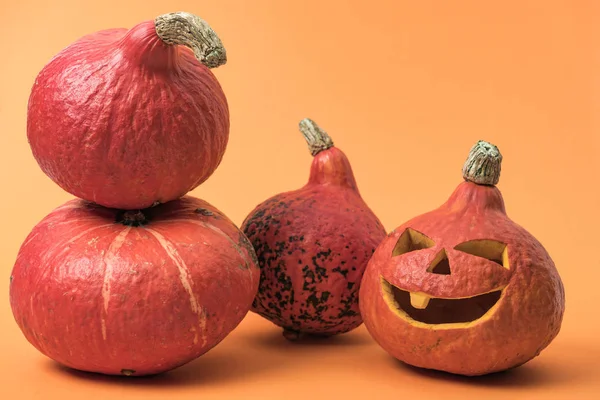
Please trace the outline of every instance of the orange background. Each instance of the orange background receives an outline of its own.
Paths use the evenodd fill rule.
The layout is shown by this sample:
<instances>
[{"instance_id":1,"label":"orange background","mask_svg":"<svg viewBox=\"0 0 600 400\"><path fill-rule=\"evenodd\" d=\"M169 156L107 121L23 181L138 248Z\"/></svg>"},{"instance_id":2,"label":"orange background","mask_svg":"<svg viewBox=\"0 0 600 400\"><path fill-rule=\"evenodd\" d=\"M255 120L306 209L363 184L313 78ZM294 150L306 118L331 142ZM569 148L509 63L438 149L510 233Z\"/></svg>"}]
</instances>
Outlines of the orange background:
<instances>
[{"instance_id":1,"label":"orange background","mask_svg":"<svg viewBox=\"0 0 600 400\"><path fill-rule=\"evenodd\" d=\"M486 398L599 398L600 322L600 278L598 197L600 106L600 1L485 2L479 1L200 1L109 0L97 1L1 1L0 156L1 191L0 274L5 280L0 290L0 399L303 399L424 397L449 399L479 396ZM215 71L230 101L231 133L227 154L215 175L193 193L216 205L239 224L256 203L277 192L300 187L307 179L310 156L296 125L305 116L315 119L350 157L363 196L390 231L410 217L429 210L443 202L461 179L461 166L472 143L482 138L498 145L504 156L500 185L511 217L535 235L553 256L566 287L567 309L561 334L540 357L513 372L479 379L462 379L402 367L374 344L363 327L328 344L287 345L272 325L252 314L219 346L200 359L169 374L152 379L112 379L62 371L25 341L13 320L8 301L8 277L20 245L31 228L52 209L71 198L42 173L30 153L25 134L27 98L36 74L54 54L82 35L105 28L127 27L169 11L190 11L208 20L228 49L229 63Z\"/></svg>"}]
</instances>

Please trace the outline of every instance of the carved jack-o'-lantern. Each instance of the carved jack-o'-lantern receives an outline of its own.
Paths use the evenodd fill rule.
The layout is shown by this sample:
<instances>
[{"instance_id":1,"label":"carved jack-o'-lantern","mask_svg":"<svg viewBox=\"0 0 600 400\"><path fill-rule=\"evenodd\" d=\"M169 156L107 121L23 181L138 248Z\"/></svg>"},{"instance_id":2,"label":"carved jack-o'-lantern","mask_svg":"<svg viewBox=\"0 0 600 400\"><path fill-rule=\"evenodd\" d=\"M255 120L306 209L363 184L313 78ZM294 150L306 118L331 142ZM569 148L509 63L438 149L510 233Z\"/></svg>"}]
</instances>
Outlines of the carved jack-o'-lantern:
<instances>
[{"instance_id":1,"label":"carved jack-o'-lantern","mask_svg":"<svg viewBox=\"0 0 600 400\"><path fill-rule=\"evenodd\" d=\"M462 171L465 179L443 205L436 209L412 219L389 234L376 250L363 277L360 293L360 309L366 326L373 338L391 355L410 365L465 375L480 375L503 370L523 364L538 355L558 335L564 312L564 288L554 264L547 252L533 236L507 216L501 192L497 188L502 157L496 146L480 141L472 149Z\"/></svg>"}]
</instances>

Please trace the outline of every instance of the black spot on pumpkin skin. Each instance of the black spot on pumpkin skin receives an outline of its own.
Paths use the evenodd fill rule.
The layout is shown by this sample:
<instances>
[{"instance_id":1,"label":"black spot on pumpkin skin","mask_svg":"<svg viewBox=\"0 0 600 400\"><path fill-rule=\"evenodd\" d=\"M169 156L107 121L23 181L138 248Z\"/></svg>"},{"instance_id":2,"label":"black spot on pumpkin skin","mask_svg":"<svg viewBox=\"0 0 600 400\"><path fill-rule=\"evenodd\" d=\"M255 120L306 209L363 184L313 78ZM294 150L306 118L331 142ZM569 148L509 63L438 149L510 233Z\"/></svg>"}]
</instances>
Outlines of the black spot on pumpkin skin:
<instances>
[{"instance_id":1,"label":"black spot on pumpkin skin","mask_svg":"<svg viewBox=\"0 0 600 400\"><path fill-rule=\"evenodd\" d=\"M253 219L259 219L263 217L265 213L265 210L261 210L257 211L253 216Z\"/></svg>"},{"instance_id":2,"label":"black spot on pumpkin skin","mask_svg":"<svg viewBox=\"0 0 600 400\"><path fill-rule=\"evenodd\" d=\"M305 236L301 235L293 235L271 245L264 238L278 236L280 227L293 224L284 214L292 202L284 202L272 199L266 202L243 223L244 232L256 251L259 266L261 270L259 293L253 301L253 311L290 331L301 331L304 324L318 325L324 330L338 329L345 331L344 325L351 326L359 315L354 309L357 303L356 282L347 282L347 290L335 295L341 297L333 299L331 292L318 290L318 284L330 278L329 273L341 274L346 280L350 269L344 266L345 260L336 268L329 271L324 265L329 264L331 258L342 256L328 248L311 256L308 265L303 265L303 258L299 258L297 263L290 259L294 252L306 254ZM298 277L302 279L303 300L298 300L292 285L291 277L287 273L288 268L300 269ZM316 203L316 199L302 200L304 208L309 208ZM322 247L322 243L317 239L315 245ZM330 307L335 307L335 311L331 313ZM286 260L293 265L285 265ZM308 244L311 249L315 246ZM351 243L345 247L350 248ZM356 267L351 268L356 272Z\"/></svg>"},{"instance_id":3,"label":"black spot on pumpkin skin","mask_svg":"<svg viewBox=\"0 0 600 400\"><path fill-rule=\"evenodd\" d=\"M337 318L352 317L358 316L358 313L352 309L354 305L358 299L357 291L352 291L350 296L345 299L341 299L342 306L340 307L340 311Z\"/></svg>"},{"instance_id":4,"label":"black spot on pumpkin skin","mask_svg":"<svg viewBox=\"0 0 600 400\"><path fill-rule=\"evenodd\" d=\"M210 217L215 215L213 212L207 209L203 208L197 208L196 210L195 208L195 213L197 213L201 215Z\"/></svg>"},{"instance_id":5,"label":"black spot on pumpkin skin","mask_svg":"<svg viewBox=\"0 0 600 400\"><path fill-rule=\"evenodd\" d=\"M268 319L273 319L283 322L282 317L282 311L289 303L293 302L293 292L291 279L286 273L284 268L279 260L286 249L286 242L279 242L275 243L275 248L271 248L266 242L259 239L273 227L278 227L281 223L270 215L266 215L265 209L260 211L251 216L245 226L253 226L253 232L257 232L257 235L250 235L250 231L245 234L252 237L251 243L256 252L257 258L257 263L261 270L259 287L262 288L261 292L267 294L273 291L269 288L270 280L267 279L267 274L274 276L276 282L278 287L275 292L280 292L281 299L276 302L270 301L265 308L261 303L260 296L256 296L253 302L253 309L260 315Z\"/></svg>"},{"instance_id":6,"label":"black spot on pumpkin skin","mask_svg":"<svg viewBox=\"0 0 600 400\"><path fill-rule=\"evenodd\" d=\"M339 266L332 269L332 272L335 272L340 273L345 279L347 276L349 271L346 269L342 269L341 266Z\"/></svg>"}]
</instances>

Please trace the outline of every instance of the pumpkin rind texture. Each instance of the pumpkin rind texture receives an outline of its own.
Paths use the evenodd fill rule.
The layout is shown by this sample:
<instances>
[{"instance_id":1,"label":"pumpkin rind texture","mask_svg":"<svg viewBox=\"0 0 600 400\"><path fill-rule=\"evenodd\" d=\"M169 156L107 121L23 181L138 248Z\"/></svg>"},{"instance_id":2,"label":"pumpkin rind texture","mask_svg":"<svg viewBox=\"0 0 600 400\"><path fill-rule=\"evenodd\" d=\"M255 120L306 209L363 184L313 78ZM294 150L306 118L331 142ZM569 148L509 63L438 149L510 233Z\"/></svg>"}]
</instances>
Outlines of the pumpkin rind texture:
<instances>
[{"instance_id":1,"label":"pumpkin rind texture","mask_svg":"<svg viewBox=\"0 0 600 400\"><path fill-rule=\"evenodd\" d=\"M460 184L446 202L437 209L414 218L394 230L377 248L365 272L360 293L360 307L367 329L378 344L395 358L413 366L471 376L503 371L523 364L540 354L559 333L565 309L564 287L553 261L541 243L507 216L501 192L494 185L481 185L468 181ZM472 311L477 317L453 321L468 309L456 310L458 299L482 297L495 292L500 296L485 304L479 302ZM408 230L429 238L428 245L414 248L400 254L396 251L400 238ZM490 257L482 251L485 242L504 246L503 257ZM450 270L439 274L432 268L443 250ZM430 303L418 304L408 303L409 292L427 296ZM438 315L432 314L437 306L439 311Z\"/></svg>"},{"instance_id":2,"label":"pumpkin rind texture","mask_svg":"<svg viewBox=\"0 0 600 400\"><path fill-rule=\"evenodd\" d=\"M258 287L260 270L257 265L255 253L246 237L224 214L206 202L189 196L143 211L144 220L140 226L133 217L128 223L122 211L104 208L79 199L71 201L53 211L34 228L21 247L11 276L10 301L15 320L29 342L45 355L66 366L79 370L118 375L148 375L167 371L187 363L207 352L225 338L242 320L249 310Z\"/></svg>"},{"instance_id":3,"label":"pumpkin rind texture","mask_svg":"<svg viewBox=\"0 0 600 400\"><path fill-rule=\"evenodd\" d=\"M283 328L287 339L295 339L294 333L327 336L348 332L362 324L358 303L358 293L363 272L374 250L386 234L382 224L360 196L348 159L343 152L327 143L326 149L320 149L313 160L309 182L300 189L279 194L261 203L248 215L241 228L248 237L256 251L261 271L261 278L258 293L251 310Z\"/></svg>"},{"instance_id":4,"label":"pumpkin rind texture","mask_svg":"<svg viewBox=\"0 0 600 400\"><path fill-rule=\"evenodd\" d=\"M188 47L165 44L157 35L154 23L148 20L130 29L110 29L85 36L58 53L39 73L32 88L28 105L27 134L33 155L44 173L66 191L80 198L108 207L124 209L140 209L179 198L208 179L219 165L226 149L229 135L229 113L227 101L220 84L209 68L196 59Z\"/></svg>"}]
</instances>

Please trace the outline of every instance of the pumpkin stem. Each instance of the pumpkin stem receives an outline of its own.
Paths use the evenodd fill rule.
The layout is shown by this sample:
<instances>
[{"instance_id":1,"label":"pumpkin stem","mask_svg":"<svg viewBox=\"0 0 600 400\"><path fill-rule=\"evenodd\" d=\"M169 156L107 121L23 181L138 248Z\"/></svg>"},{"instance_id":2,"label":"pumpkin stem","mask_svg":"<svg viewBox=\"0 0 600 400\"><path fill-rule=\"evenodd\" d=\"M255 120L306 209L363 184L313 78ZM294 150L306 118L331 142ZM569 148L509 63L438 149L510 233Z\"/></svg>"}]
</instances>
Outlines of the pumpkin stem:
<instances>
[{"instance_id":1,"label":"pumpkin stem","mask_svg":"<svg viewBox=\"0 0 600 400\"><path fill-rule=\"evenodd\" d=\"M183 45L193 50L195 57L203 64L209 68L215 68L227 62L226 51L220 39L208 24L208 23L197 16L186 12L175 12L161 15L154 19L156 32L159 38L168 45Z\"/></svg>"},{"instance_id":2,"label":"pumpkin stem","mask_svg":"<svg viewBox=\"0 0 600 400\"><path fill-rule=\"evenodd\" d=\"M328 149L334 146L334 144L330 136L323 130L312 120L308 118L306 118L299 122L299 126L300 130L308 144L309 149L313 157L315 156L320 152Z\"/></svg>"},{"instance_id":3,"label":"pumpkin stem","mask_svg":"<svg viewBox=\"0 0 600 400\"><path fill-rule=\"evenodd\" d=\"M116 218L116 222L128 226L137 227L142 226L148 223L148 220L145 214L140 210L122 210L117 213Z\"/></svg>"},{"instance_id":4,"label":"pumpkin stem","mask_svg":"<svg viewBox=\"0 0 600 400\"><path fill-rule=\"evenodd\" d=\"M463 166L462 172L464 180L483 185L489 185L493 186L497 184L499 180L501 169L502 156L498 148L494 145L480 139L471 149L467 159Z\"/></svg>"}]
</instances>

